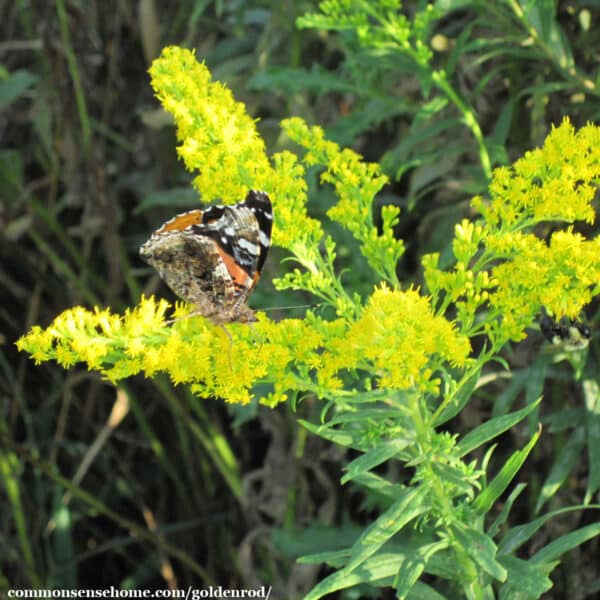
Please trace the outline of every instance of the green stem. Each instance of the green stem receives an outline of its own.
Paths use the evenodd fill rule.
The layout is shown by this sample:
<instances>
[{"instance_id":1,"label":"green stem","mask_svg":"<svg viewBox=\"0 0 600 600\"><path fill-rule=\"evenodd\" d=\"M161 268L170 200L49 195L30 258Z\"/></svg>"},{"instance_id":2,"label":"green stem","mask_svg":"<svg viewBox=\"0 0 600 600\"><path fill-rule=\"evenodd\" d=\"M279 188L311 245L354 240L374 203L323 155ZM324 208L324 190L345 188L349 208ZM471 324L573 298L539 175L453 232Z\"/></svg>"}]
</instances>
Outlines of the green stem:
<instances>
[{"instance_id":1,"label":"green stem","mask_svg":"<svg viewBox=\"0 0 600 600\"><path fill-rule=\"evenodd\" d=\"M63 0L56 0L56 6L60 29L61 39L63 44L69 70L73 84L82 132L83 151L85 156L88 155L91 138L91 127L85 99L80 73L70 39L68 19Z\"/></svg>"},{"instance_id":2,"label":"green stem","mask_svg":"<svg viewBox=\"0 0 600 600\"><path fill-rule=\"evenodd\" d=\"M432 435L436 435L430 424L436 421L429 419L426 423L423 419L418 397L409 397L409 405L416 436L424 462L422 469L425 474L424 481L428 482L435 506L440 515L440 525L449 540L452 540L452 546L456 559L460 566L461 573L468 574L469 583L473 594L473 598L482 598L480 585L477 579L477 573L471 559L457 540L453 531L452 523L458 523L460 527L460 521L456 515L456 510L449 497L443 479L436 470L435 464L438 460L436 453L432 451ZM441 457L441 465L445 463L445 457Z\"/></svg>"},{"instance_id":3,"label":"green stem","mask_svg":"<svg viewBox=\"0 0 600 600\"><path fill-rule=\"evenodd\" d=\"M583 89L586 94L590 94L596 97L600 96L600 91L594 81L579 72L575 66L567 66L563 65L557 59L556 54L540 36L538 31L531 24L528 20L520 4L515 0L507 0L507 3L517 20L534 42L536 47L545 59L552 63L565 79L570 82Z\"/></svg>"},{"instance_id":4,"label":"green stem","mask_svg":"<svg viewBox=\"0 0 600 600\"><path fill-rule=\"evenodd\" d=\"M32 548L29 541L30 536L27 530L24 511L20 493L19 481L17 473L19 469L13 467L19 464L18 458L13 453L2 450L0 453L0 479L3 481L14 520L15 527L21 548L25 569L28 575L29 582L33 587L38 588L41 582L36 572Z\"/></svg>"},{"instance_id":5,"label":"green stem","mask_svg":"<svg viewBox=\"0 0 600 600\"><path fill-rule=\"evenodd\" d=\"M432 71L432 80L446 96L458 109L462 115L462 119L466 126L470 129L478 144L479 148L479 155L482 168L487 179L491 179L492 172L491 161L485 142L483 134L475 117L473 110L465 103L457 92L453 88L447 80L445 72L441 71Z\"/></svg>"}]
</instances>

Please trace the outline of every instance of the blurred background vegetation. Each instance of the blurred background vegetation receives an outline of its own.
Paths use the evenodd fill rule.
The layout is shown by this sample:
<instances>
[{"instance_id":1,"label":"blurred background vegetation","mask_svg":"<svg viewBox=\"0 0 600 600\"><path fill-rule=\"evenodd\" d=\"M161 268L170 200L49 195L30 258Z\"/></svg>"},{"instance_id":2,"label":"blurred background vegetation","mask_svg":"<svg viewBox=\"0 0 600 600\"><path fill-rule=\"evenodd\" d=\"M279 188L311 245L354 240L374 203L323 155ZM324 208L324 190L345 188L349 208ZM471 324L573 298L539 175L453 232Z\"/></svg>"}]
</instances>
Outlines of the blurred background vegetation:
<instances>
[{"instance_id":1,"label":"blurred background vegetation","mask_svg":"<svg viewBox=\"0 0 600 600\"><path fill-rule=\"evenodd\" d=\"M297 427L296 417L318 419L318 398L305 398L293 414L290 408L229 407L217 399L201 399L165 380L132 379L117 389L79 367L66 372L52 364L36 365L15 350L14 341L34 324L45 326L61 311L78 304L125 310L147 293L174 298L138 256L138 247L161 222L199 202L175 150L174 129L150 90L147 68L165 44L191 47L255 118L271 152L287 146L277 123L293 114L325 127L329 137L382 164L391 181L377 202L398 204L403 211L397 233L409 248L398 269L403 282L420 282L419 259L424 252L447 250L455 223L468 214L470 196L486 191L486 153L493 167L508 163L542 142L552 125L568 115L576 126L599 119L599 2L438 2L425 36L433 54L427 71L405 57L363 44L353 32L297 27L296 19L319 8L309 1L183 0L176 2L97 0L14 1L0 4L0 481L0 591L10 587L169 587L218 584L228 587L274 585L273 598L298 598L328 571L294 562L297 555L349 544L376 512L376 501L338 482L348 456ZM459 431L544 392L546 400L540 419L551 434L543 437L522 475L532 491L513 511L513 519L531 520L539 490L551 484L551 508L581 503L591 463L585 408L597 400L598 346L593 339L586 363L559 362L545 350L538 330L510 351L511 379L489 372L495 383L452 425ZM575 550L554 573L555 590L547 597L590 598L600 590L597 540ZM275 248L251 303L256 309L302 303L308 299L274 293L269 281L287 267ZM310 211L323 217L332 193L318 186L318 173L310 173ZM352 267L355 247L348 235L337 230L340 268ZM594 517L575 511L539 534L551 538L553 526L564 532ZM374 282L356 269L345 275L348 287L365 295ZM524 444L528 431L515 431L503 439L507 455ZM434 72L442 73L466 112L435 83ZM341 593L339 598L386 597L382 591L368 589ZM423 12L425 2L405 2L402 10L410 20ZM479 146L464 116L471 113L484 137ZM274 319L301 313L282 310L270 313ZM594 330L595 306L587 316Z\"/></svg>"}]
</instances>

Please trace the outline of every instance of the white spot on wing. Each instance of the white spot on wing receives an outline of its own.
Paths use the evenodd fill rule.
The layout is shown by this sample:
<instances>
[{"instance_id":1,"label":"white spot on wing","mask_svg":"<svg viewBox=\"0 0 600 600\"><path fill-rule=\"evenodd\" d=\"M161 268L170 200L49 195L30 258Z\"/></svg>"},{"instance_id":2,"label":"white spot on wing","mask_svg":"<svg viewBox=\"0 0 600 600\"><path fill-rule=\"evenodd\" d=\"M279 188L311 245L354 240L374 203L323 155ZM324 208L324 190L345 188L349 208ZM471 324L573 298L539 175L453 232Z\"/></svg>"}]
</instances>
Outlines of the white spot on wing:
<instances>
[{"instance_id":1,"label":"white spot on wing","mask_svg":"<svg viewBox=\"0 0 600 600\"><path fill-rule=\"evenodd\" d=\"M269 247L270 245L270 238L261 230L259 233L259 238L260 244L264 247Z\"/></svg>"},{"instance_id":2,"label":"white spot on wing","mask_svg":"<svg viewBox=\"0 0 600 600\"><path fill-rule=\"evenodd\" d=\"M256 255L259 253L259 249L258 245L244 238L239 238L236 243L243 249L244 249L251 254Z\"/></svg>"}]
</instances>

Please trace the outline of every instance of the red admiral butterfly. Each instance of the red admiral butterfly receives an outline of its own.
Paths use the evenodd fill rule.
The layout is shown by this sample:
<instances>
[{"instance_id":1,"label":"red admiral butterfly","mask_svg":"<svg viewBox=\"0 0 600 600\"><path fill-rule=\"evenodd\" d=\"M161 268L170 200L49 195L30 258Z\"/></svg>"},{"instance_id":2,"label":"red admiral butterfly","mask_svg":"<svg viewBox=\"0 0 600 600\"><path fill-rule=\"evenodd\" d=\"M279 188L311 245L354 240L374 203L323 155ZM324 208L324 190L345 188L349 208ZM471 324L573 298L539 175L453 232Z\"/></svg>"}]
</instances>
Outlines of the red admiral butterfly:
<instances>
[{"instance_id":1,"label":"red admiral butterfly","mask_svg":"<svg viewBox=\"0 0 600 600\"><path fill-rule=\"evenodd\" d=\"M158 229L140 249L141 258L157 269L160 276L179 297L196 305L198 313L217 324L232 322L247 322L256 320L254 313L246 304L246 300L259 279L270 244L273 217L271 201L265 192L251 190L244 201L232 206L213 206L203 210L193 210L177 215Z\"/></svg>"}]
</instances>

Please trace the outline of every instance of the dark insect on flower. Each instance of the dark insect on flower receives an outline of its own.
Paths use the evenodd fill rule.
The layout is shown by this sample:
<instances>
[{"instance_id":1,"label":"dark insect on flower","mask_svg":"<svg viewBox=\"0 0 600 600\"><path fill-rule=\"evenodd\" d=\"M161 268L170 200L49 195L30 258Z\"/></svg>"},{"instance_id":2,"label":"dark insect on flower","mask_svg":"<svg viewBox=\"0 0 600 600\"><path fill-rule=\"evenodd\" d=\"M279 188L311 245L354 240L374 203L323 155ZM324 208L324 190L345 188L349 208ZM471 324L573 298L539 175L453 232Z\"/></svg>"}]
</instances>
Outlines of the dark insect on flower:
<instances>
[{"instance_id":1,"label":"dark insect on flower","mask_svg":"<svg viewBox=\"0 0 600 600\"><path fill-rule=\"evenodd\" d=\"M591 338L591 332L589 326L581 321L563 317L557 321L551 313L543 306L540 317L540 330L549 342L566 350L570 351L581 350L587 347Z\"/></svg>"}]
</instances>

